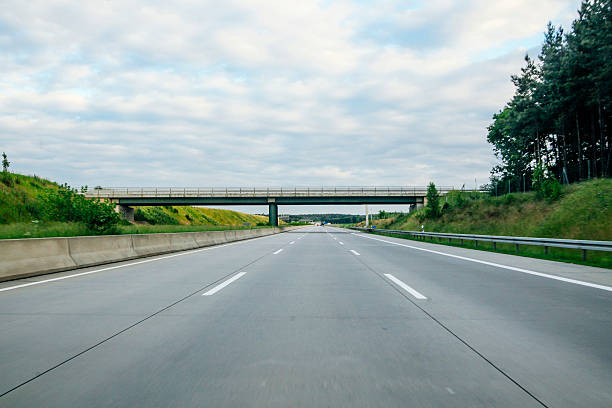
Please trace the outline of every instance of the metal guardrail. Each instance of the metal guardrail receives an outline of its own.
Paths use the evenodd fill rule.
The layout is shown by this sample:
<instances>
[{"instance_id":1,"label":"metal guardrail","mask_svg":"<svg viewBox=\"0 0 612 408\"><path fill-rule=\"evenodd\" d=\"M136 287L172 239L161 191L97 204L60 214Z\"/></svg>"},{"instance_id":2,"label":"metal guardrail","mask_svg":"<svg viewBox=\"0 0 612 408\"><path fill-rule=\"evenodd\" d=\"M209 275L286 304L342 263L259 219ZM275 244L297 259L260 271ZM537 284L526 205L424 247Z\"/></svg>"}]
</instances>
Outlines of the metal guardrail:
<instances>
[{"instance_id":1,"label":"metal guardrail","mask_svg":"<svg viewBox=\"0 0 612 408\"><path fill-rule=\"evenodd\" d=\"M153 187L132 187L96 188L86 191L84 196L94 198L107 198L111 199L120 198L169 197L202 197L209 198L220 197L224 198L229 197L324 197L379 196L425 196L428 188L424 186L411 186L396 187L392 186L380 187L376 186L362 187L342 187L266 187L262 188L234 187L221 188L209 187L202 188L186 187L157 188ZM442 186L437 188L440 194L445 194L455 189L451 186Z\"/></svg>"},{"instance_id":2,"label":"metal guardrail","mask_svg":"<svg viewBox=\"0 0 612 408\"><path fill-rule=\"evenodd\" d=\"M496 243L505 243L514 244L517 252L519 252L519 245L543 246L545 250L545 254L548 254L548 248L552 247L557 248L566 248L582 250L583 260L586 261L587 254L587 250L596 251L612 251L612 241L575 240L569 239L540 238L528 237L499 236L466 234L440 233L379 229L353 227L352 229L370 232L380 232L392 234L408 235L419 238L438 238L439 240L448 239L449 243L453 239L460 240L462 245L464 240L475 241L476 247L478 247L478 241L488 242L492 242L496 250Z\"/></svg>"}]
</instances>

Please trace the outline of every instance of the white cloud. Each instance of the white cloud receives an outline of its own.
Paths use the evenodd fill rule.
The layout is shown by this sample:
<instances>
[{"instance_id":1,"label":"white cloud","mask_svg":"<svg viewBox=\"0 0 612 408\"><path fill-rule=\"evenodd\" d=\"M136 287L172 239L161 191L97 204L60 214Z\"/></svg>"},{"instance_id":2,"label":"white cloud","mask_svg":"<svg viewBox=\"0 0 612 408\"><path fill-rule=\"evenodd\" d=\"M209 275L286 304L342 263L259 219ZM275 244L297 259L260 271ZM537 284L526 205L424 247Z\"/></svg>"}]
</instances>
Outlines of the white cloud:
<instances>
[{"instance_id":1,"label":"white cloud","mask_svg":"<svg viewBox=\"0 0 612 408\"><path fill-rule=\"evenodd\" d=\"M484 183L494 159L485 139L489 119L513 94L509 76L520 68L525 47L533 47L533 38L542 33L548 20L567 25L575 15L578 0L433 1L419 2L382 1L367 3L345 0L328 2L308 1L153 2L107 0L103 2L39 1L6 1L0 12L0 142L18 171L38 174L76 185L235 185L424 184L431 180L443 185L469 183L476 177Z\"/></svg>"}]
</instances>

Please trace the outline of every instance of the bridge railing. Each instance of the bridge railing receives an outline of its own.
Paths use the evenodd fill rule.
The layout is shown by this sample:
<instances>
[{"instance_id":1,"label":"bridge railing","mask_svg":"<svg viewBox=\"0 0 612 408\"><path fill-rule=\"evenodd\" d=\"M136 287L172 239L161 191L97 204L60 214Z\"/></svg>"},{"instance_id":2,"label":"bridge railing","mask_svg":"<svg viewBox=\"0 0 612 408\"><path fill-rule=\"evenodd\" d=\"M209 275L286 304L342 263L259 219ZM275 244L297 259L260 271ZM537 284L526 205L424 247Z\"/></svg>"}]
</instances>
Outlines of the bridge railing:
<instances>
[{"instance_id":1,"label":"bridge railing","mask_svg":"<svg viewBox=\"0 0 612 408\"><path fill-rule=\"evenodd\" d=\"M203 187L199 188L189 187L169 187L165 188L147 187L129 187L95 188L84 193L86 197L107 198L111 199L120 198L171 197L204 197L208 198L215 197L322 197L381 196L426 196L427 187L421 186L405 186L401 187L387 186L368 186L366 187L260 187L221 187ZM437 189L443 195L455 189L451 186L442 186Z\"/></svg>"},{"instance_id":2,"label":"bridge railing","mask_svg":"<svg viewBox=\"0 0 612 408\"><path fill-rule=\"evenodd\" d=\"M459 240L462 245L464 240L469 241L474 241L477 248L479 242L492 242L495 250L498 243L514 244L516 252L519 253L519 245L543 246L546 255L549 247L559 248L565 248L582 250L583 261L587 258L587 250L602 251L612 251L612 241L577 240L571 239L544 238L534 237L499 236L467 234L443 233L379 229L353 227L351 229L369 232L380 232L388 234L406 235L423 239L430 238L433 242L434 238L440 241L446 239L449 243L453 240Z\"/></svg>"}]
</instances>

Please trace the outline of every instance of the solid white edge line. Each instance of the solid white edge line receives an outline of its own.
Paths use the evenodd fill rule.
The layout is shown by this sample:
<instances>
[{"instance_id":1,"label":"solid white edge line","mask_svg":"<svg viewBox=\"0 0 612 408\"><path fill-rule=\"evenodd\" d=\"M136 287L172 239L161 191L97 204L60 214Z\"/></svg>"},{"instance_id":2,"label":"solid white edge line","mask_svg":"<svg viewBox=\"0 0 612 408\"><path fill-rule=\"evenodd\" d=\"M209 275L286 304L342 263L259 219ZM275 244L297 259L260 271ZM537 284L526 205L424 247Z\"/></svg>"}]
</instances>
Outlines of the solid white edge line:
<instances>
[{"instance_id":1,"label":"solid white edge line","mask_svg":"<svg viewBox=\"0 0 612 408\"><path fill-rule=\"evenodd\" d=\"M278 254L283 251L283 248L282 248L278 250L273 253L274 255Z\"/></svg>"},{"instance_id":2,"label":"solid white edge line","mask_svg":"<svg viewBox=\"0 0 612 408\"><path fill-rule=\"evenodd\" d=\"M413 249L437 254L450 257L487 265L519 272L532 275L551 279L560 281L603 290L612 292L612 287L592 283L548 274L510 266L461 256L413 246L385 240L372 237L364 236L360 234L351 233L359 237L371 239L391 244L405 247Z\"/></svg>"},{"instance_id":3,"label":"solid white edge line","mask_svg":"<svg viewBox=\"0 0 612 408\"><path fill-rule=\"evenodd\" d=\"M351 252L355 255L359 256L361 254L356 251L351 249L350 252Z\"/></svg>"},{"instance_id":4,"label":"solid white edge line","mask_svg":"<svg viewBox=\"0 0 612 408\"><path fill-rule=\"evenodd\" d=\"M4 288L0 288L0 292L46 283L82 276L115 269L137 265L156 261L175 257L188 255L204 251L216 249L233 245L245 243L250 241L251 239L241 240L241 241L218 245L209 246L209 247L185 251L175 254L152 258L127 264L119 265L75 274L28 283ZM256 237L259 238L264 238L274 236L273 234L265 237Z\"/></svg>"},{"instance_id":5,"label":"solid white edge line","mask_svg":"<svg viewBox=\"0 0 612 408\"><path fill-rule=\"evenodd\" d=\"M202 296L209 296L213 295L222 289L246 274L246 272L241 272L236 275L222 283L216 286L212 289L202 294Z\"/></svg>"},{"instance_id":6,"label":"solid white edge line","mask_svg":"<svg viewBox=\"0 0 612 408\"><path fill-rule=\"evenodd\" d=\"M423 300L427 300L427 297L426 297L397 278L391 274L384 274L387 278L403 289L408 292L414 297L417 299Z\"/></svg>"}]
</instances>

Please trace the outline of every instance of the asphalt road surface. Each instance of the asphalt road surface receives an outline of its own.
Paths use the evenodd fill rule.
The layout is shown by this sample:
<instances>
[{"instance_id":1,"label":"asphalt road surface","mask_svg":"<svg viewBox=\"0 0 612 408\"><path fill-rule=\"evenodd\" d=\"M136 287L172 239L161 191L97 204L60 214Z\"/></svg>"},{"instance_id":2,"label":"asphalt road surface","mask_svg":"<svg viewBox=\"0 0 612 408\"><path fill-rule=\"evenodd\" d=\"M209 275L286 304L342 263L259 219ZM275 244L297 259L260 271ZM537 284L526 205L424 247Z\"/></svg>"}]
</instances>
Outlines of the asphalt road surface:
<instances>
[{"instance_id":1,"label":"asphalt road surface","mask_svg":"<svg viewBox=\"0 0 612 408\"><path fill-rule=\"evenodd\" d=\"M612 288L589 279L566 279L568 268L580 272L582 267L503 255L493 266L481 252L446 247L325 227L309 227L292 232L203 249L0 284L0 407L445 407L612 407ZM594 276L612 271L590 269Z\"/></svg>"}]
</instances>

